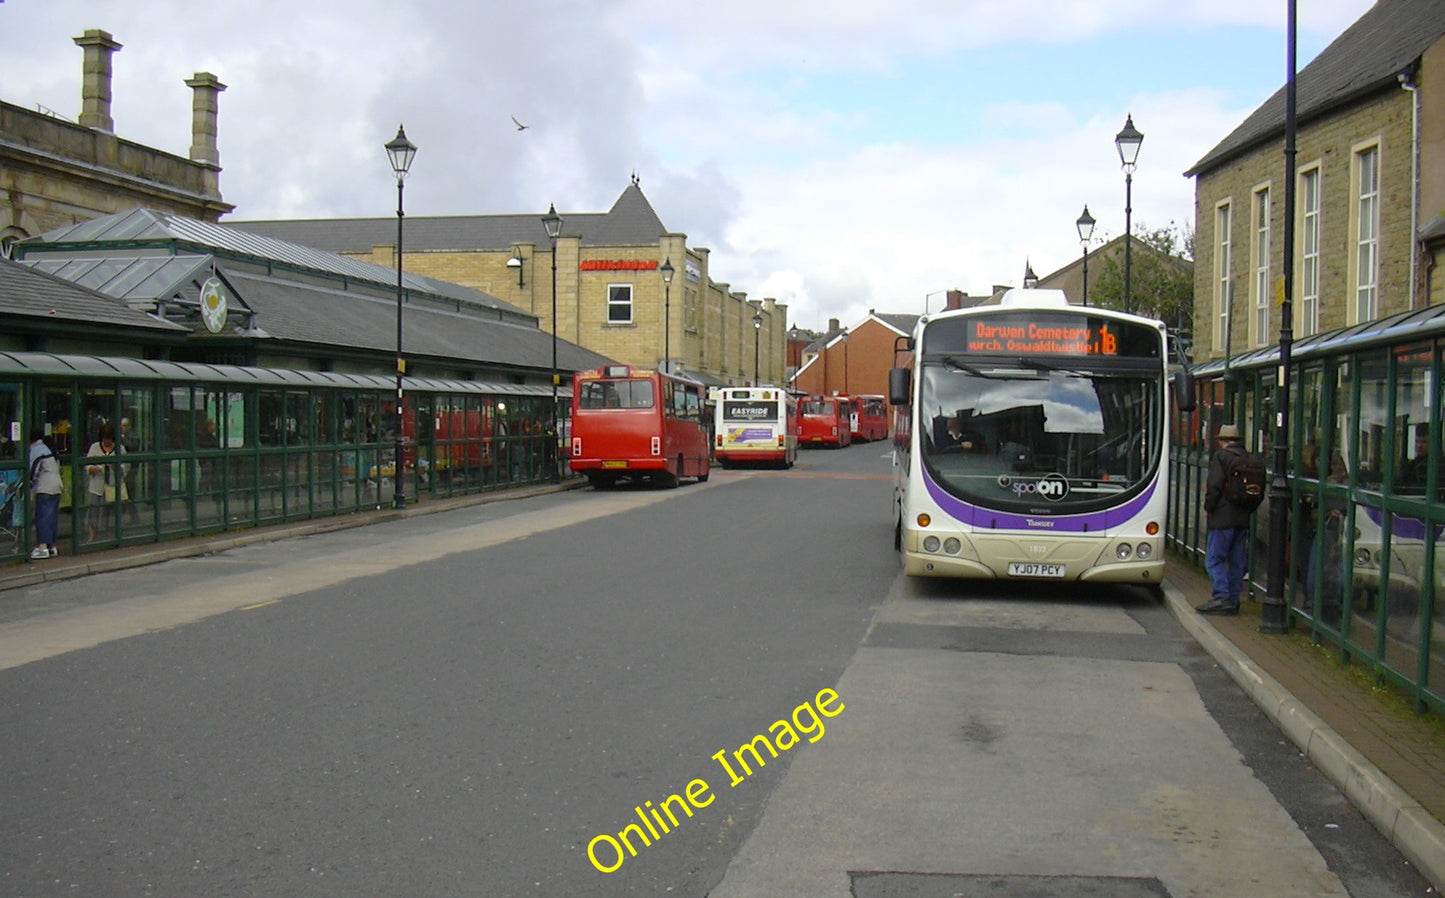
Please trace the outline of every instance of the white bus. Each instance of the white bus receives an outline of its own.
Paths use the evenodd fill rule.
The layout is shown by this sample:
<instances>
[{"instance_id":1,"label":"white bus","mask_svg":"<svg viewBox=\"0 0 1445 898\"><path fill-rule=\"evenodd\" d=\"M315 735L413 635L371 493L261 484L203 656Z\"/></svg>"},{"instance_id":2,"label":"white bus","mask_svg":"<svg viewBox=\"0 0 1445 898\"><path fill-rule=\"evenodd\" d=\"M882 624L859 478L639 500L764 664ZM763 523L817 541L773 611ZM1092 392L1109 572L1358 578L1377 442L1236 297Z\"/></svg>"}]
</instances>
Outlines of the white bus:
<instances>
[{"instance_id":1,"label":"white bus","mask_svg":"<svg viewBox=\"0 0 1445 898\"><path fill-rule=\"evenodd\" d=\"M894 545L902 552L906 573L919 576L1135 583L1160 591L1164 570L1168 448L1167 339L1162 322L1099 308L1071 306L1057 290L1010 290L995 304L924 316L908 344L912 365L890 373L890 401L900 408L895 442ZM1187 375L1181 377L1181 407L1193 407Z\"/></svg>"},{"instance_id":2,"label":"white bus","mask_svg":"<svg viewBox=\"0 0 1445 898\"><path fill-rule=\"evenodd\" d=\"M712 389L715 412L714 458L726 469L741 464L765 464L790 469L796 461L799 430L796 399L781 388L769 386L755 387L722 387Z\"/></svg>"}]
</instances>

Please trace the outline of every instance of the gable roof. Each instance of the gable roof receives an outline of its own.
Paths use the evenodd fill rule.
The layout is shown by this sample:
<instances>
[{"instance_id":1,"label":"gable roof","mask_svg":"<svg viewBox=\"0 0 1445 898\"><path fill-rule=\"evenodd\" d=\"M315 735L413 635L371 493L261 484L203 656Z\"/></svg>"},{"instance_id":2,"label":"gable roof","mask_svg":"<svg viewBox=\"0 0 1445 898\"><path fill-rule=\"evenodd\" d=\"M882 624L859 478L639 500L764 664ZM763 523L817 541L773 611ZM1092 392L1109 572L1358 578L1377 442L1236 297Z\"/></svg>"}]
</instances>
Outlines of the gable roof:
<instances>
[{"instance_id":1,"label":"gable roof","mask_svg":"<svg viewBox=\"0 0 1445 898\"><path fill-rule=\"evenodd\" d=\"M151 338L181 337L188 333L186 329L130 308L124 301L53 275L31 269L17 262L0 259L0 319L10 319L17 324L26 318L53 331L61 321L72 327L78 324L110 330L143 331Z\"/></svg>"},{"instance_id":2,"label":"gable roof","mask_svg":"<svg viewBox=\"0 0 1445 898\"><path fill-rule=\"evenodd\" d=\"M1445 34L1445 0L1380 0L1295 76L1297 122L1313 120L1378 91L1398 88L1397 74L1415 69L1422 54ZM1191 178L1283 135L1285 127L1286 86L1282 87L1185 173Z\"/></svg>"},{"instance_id":3,"label":"gable roof","mask_svg":"<svg viewBox=\"0 0 1445 898\"><path fill-rule=\"evenodd\" d=\"M550 245L540 213L458 216L405 216L405 247L421 251L506 250L519 243ZM227 226L242 231L299 244L332 253L369 253L374 246L395 245L397 224L395 217L377 218L285 220L227 220ZM608 212L563 214L563 235L579 237L583 245L612 246L656 244L667 230L635 180L626 188Z\"/></svg>"},{"instance_id":4,"label":"gable roof","mask_svg":"<svg viewBox=\"0 0 1445 898\"><path fill-rule=\"evenodd\" d=\"M915 329L920 316L900 313L881 313L873 312L870 316L903 336L911 336Z\"/></svg>"},{"instance_id":5,"label":"gable roof","mask_svg":"<svg viewBox=\"0 0 1445 898\"><path fill-rule=\"evenodd\" d=\"M76 254L81 248L92 254L114 249L117 255L135 255L137 250L164 249L175 253L186 249L197 255L214 255L327 276L345 282L360 282L385 290L396 290L397 270L266 235L145 208L137 208L50 231L16 243L17 253L27 264L41 265L47 257ZM483 308L496 309L508 314L535 320L528 312L481 291L407 272L401 278L407 291Z\"/></svg>"},{"instance_id":6,"label":"gable roof","mask_svg":"<svg viewBox=\"0 0 1445 898\"><path fill-rule=\"evenodd\" d=\"M397 271L271 238L179 216L139 209L65 228L20 242L22 261L5 265L82 295L96 306L82 315L89 321L148 322L170 334L194 335L193 345L212 339L190 315L191 328L161 321L140 310L198 311L202 284L214 274L223 281L247 324L229 327L222 336L289 348L375 354L395 351L397 321ZM530 315L481 291L406 273L405 325L408 356L430 362L511 371L550 371L554 340ZM612 362L607 357L560 338L556 340L557 366L563 370L584 370ZM0 289L0 316L10 306Z\"/></svg>"}]
</instances>

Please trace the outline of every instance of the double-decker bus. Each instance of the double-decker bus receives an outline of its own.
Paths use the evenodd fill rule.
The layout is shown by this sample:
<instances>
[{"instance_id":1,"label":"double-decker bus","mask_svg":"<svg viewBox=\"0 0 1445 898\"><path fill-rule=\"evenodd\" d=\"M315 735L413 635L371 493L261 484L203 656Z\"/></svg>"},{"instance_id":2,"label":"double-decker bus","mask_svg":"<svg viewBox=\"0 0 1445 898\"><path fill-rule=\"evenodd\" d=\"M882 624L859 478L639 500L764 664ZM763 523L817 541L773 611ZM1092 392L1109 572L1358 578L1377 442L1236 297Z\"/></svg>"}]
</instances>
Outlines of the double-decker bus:
<instances>
[{"instance_id":1,"label":"double-decker bus","mask_svg":"<svg viewBox=\"0 0 1445 898\"><path fill-rule=\"evenodd\" d=\"M814 395L802 398L799 402L800 433L798 438L801 446L828 446L840 448L850 445L851 439L847 397Z\"/></svg>"},{"instance_id":2,"label":"double-decker bus","mask_svg":"<svg viewBox=\"0 0 1445 898\"><path fill-rule=\"evenodd\" d=\"M909 410L897 418L894 494L895 544L910 575L1057 581L1104 581L1147 585L1159 595L1164 571L1168 444L1167 340L1162 322L1095 307L1075 307L1057 290L1011 290L995 305L948 311L921 319L909 343L913 365L890 372L890 402ZM1193 408L1188 375L1180 375L1180 408Z\"/></svg>"},{"instance_id":3,"label":"double-decker bus","mask_svg":"<svg viewBox=\"0 0 1445 898\"><path fill-rule=\"evenodd\" d=\"M715 405L715 433L714 458L725 468L740 464L768 464L790 469L796 461L799 429L796 399L778 387L726 387L713 389L712 395Z\"/></svg>"},{"instance_id":4,"label":"double-decker bus","mask_svg":"<svg viewBox=\"0 0 1445 898\"><path fill-rule=\"evenodd\" d=\"M850 424L851 437L854 442L869 442L885 439L889 432L888 406L886 397L879 394L861 394L851 397Z\"/></svg>"},{"instance_id":5,"label":"double-decker bus","mask_svg":"<svg viewBox=\"0 0 1445 898\"><path fill-rule=\"evenodd\" d=\"M573 386L570 452L570 470L585 475L595 488L608 488L623 478L674 488L684 476L706 482L710 472L709 422L704 413L705 388L700 382L652 370L615 365L575 374Z\"/></svg>"}]
</instances>

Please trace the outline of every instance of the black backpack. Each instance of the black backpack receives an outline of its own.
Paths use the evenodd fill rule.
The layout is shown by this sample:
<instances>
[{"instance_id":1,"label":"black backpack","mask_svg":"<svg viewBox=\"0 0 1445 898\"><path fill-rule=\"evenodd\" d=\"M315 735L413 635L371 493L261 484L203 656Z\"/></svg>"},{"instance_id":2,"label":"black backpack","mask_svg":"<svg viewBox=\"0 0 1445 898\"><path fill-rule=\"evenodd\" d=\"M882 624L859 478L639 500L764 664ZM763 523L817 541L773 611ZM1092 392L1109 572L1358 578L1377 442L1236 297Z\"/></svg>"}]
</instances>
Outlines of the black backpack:
<instances>
[{"instance_id":1,"label":"black backpack","mask_svg":"<svg viewBox=\"0 0 1445 898\"><path fill-rule=\"evenodd\" d=\"M1230 457L1225 468L1224 498L1233 505L1251 511L1255 510L1262 502L1265 496L1268 477L1266 465L1261 457L1240 449L1241 450L1229 450Z\"/></svg>"}]
</instances>

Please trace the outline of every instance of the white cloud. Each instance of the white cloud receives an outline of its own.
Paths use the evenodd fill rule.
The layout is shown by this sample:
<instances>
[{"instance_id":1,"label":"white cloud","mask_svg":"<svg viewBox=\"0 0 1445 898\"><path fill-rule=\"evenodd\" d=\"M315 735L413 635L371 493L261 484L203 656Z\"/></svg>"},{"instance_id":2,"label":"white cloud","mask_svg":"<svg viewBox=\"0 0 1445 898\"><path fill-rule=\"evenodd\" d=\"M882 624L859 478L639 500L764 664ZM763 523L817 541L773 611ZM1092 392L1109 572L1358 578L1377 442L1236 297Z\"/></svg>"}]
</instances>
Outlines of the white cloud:
<instances>
[{"instance_id":1,"label":"white cloud","mask_svg":"<svg viewBox=\"0 0 1445 898\"><path fill-rule=\"evenodd\" d=\"M1134 189L1134 222L1154 227L1193 218L1192 183L1180 175L1279 85L1273 73L1254 86L1212 84L1216 69L1203 63L1161 73L1128 70L1139 41L1232 25L1283 31L1283 8L1248 0L902 0L897 3L752 0L680 8L657 0L475 4L436 0L221 4L201 16L177 0L0 2L0 98L22 106L44 105L74 119L79 111L81 52L70 40L87 28L105 28L126 46L114 59L114 115L119 135L184 156L189 151L191 94L182 81L209 69L230 87L220 98L221 185L240 218L390 215L396 194L382 146L402 121L420 150L405 192L411 215L543 212L553 202L564 214L607 210L635 171L666 225L712 250L712 273L735 289L788 302L795 322L817 328L833 316L854 324L870 309L921 312L924 294L954 287L975 292L1020 279L1026 259L1042 275L1080 253L1072 223L1087 202L1103 237L1123 230L1123 179L1111 141L1129 111L1146 137ZM1371 0L1313 0L1301 10L1300 28L1320 46L1369 7ZM1218 52L1202 35L1200 59Z\"/></svg>"}]
</instances>

